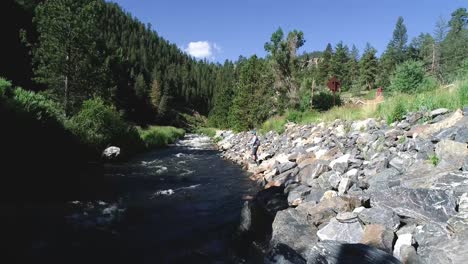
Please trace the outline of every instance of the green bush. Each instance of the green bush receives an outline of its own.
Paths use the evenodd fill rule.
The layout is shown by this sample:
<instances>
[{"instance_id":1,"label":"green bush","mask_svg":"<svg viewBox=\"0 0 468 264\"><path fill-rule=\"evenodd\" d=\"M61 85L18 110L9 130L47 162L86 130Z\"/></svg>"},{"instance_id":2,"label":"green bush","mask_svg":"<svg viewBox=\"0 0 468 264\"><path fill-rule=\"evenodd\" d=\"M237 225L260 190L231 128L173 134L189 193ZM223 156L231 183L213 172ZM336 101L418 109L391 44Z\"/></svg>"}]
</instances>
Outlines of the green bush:
<instances>
[{"instance_id":1,"label":"green bush","mask_svg":"<svg viewBox=\"0 0 468 264\"><path fill-rule=\"evenodd\" d=\"M151 126L145 129L140 129L139 132L141 138L147 148L162 147L166 146L173 143L178 139L182 138L185 134L185 130L169 126Z\"/></svg>"},{"instance_id":2,"label":"green bush","mask_svg":"<svg viewBox=\"0 0 468 264\"><path fill-rule=\"evenodd\" d=\"M106 147L113 145L120 147L127 153L137 151L142 145L142 143L137 130L125 122L122 117L113 106L106 105L103 100L99 98L95 98L84 102L80 111L68 121L68 128L83 141L83 142L97 151L101 151Z\"/></svg>"},{"instance_id":3,"label":"green bush","mask_svg":"<svg viewBox=\"0 0 468 264\"><path fill-rule=\"evenodd\" d=\"M335 106L340 106L342 103L339 93L334 95L330 92L326 92L322 91L317 94L314 94L313 101L313 109L315 109L319 111L326 111L334 107ZM334 101L334 96L335 98L335 104L333 103Z\"/></svg>"},{"instance_id":4,"label":"green bush","mask_svg":"<svg viewBox=\"0 0 468 264\"><path fill-rule=\"evenodd\" d=\"M394 74L391 79L391 84L389 90L396 92L413 93L419 92L421 91L435 89L438 85L435 79L427 76L426 75L422 62L410 60L404 62L397 66Z\"/></svg>"},{"instance_id":5,"label":"green bush","mask_svg":"<svg viewBox=\"0 0 468 264\"><path fill-rule=\"evenodd\" d=\"M279 116L275 116L265 121L262 125L259 131L260 131L260 133L264 134L270 131L274 131L280 134L282 134L283 133L285 129L285 125L287 121L285 117Z\"/></svg>"},{"instance_id":6,"label":"green bush","mask_svg":"<svg viewBox=\"0 0 468 264\"><path fill-rule=\"evenodd\" d=\"M27 91L20 88L16 88L13 93L13 98L18 106L22 108L25 111L35 116L36 120L46 120L55 119L61 123L65 123L65 113L60 105L40 94L31 91Z\"/></svg>"}]
</instances>

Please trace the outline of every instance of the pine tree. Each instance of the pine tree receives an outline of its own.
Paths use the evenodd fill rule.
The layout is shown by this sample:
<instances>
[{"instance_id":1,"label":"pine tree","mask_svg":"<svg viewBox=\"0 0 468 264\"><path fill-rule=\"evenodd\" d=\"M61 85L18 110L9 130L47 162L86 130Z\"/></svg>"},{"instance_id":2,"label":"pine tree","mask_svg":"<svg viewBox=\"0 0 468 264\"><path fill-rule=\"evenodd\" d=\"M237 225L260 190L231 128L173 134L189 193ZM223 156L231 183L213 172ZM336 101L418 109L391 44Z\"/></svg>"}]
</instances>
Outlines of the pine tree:
<instances>
[{"instance_id":1,"label":"pine tree","mask_svg":"<svg viewBox=\"0 0 468 264\"><path fill-rule=\"evenodd\" d=\"M157 79L158 78L154 78L151 85L150 100L152 108L156 111L157 111L161 100L161 88Z\"/></svg>"},{"instance_id":2,"label":"pine tree","mask_svg":"<svg viewBox=\"0 0 468 264\"><path fill-rule=\"evenodd\" d=\"M147 87L143 74L139 73L135 81L134 87L137 97L143 100L147 97Z\"/></svg>"},{"instance_id":3,"label":"pine tree","mask_svg":"<svg viewBox=\"0 0 468 264\"><path fill-rule=\"evenodd\" d=\"M449 22L450 29L441 45L441 63L443 74L445 81L450 81L455 78L462 67L464 60L468 59L468 27L467 29L468 21L468 13L466 8L460 8L451 13L451 19Z\"/></svg>"},{"instance_id":4,"label":"pine tree","mask_svg":"<svg viewBox=\"0 0 468 264\"><path fill-rule=\"evenodd\" d=\"M385 52L382 54L380 62L380 68L378 80L378 84L385 87L390 85L390 77L394 71L397 65L401 63L407 59L407 41L408 39L406 26L404 25L404 21L402 17L399 17L394 30L392 39L389 43Z\"/></svg>"},{"instance_id":5,"label":"pine tree","mask_svg":"<svg viewBox=\"0 0 468 264\"><path fill-rule=\"evenodd\" d=\"M331 59L331 65L330 74L338 79L341 83L341 87L345 89L349 89L350 84L349 75L349 48L340 41L335 47L335 52Z\"/></svg>"},{"instance_id":6,"label":"pine tree","mask_svg":"<svg viewBox=\"0 0 468 264\"><path fill-rule=\"evenodd\" d=\"M106 67L100 56L99 45L96 40L98 31L96 18L102 9L101 1L87 0L80 1L66 0L57 0L43 2L37 7L34 20L37 25L37 31L39 35L38 43L34 47L33 52L36 65L34 71L38 82L47 85L62 102L67 113L81 104L81 102L95 94L101 94L107 85L105 77Z\"/></svg>"},{"instance_id":7,"label":"pine tree","mask_svg":"<svg viewBox=\"0 0 468 264\"><path fill-rule=\"evenodd\" d=\"M331 76L332 72L331 71L331 66L333 54L333 49L330 43L328 43L325 50L322 55L322 60L319 65L318 79L318 83L321 84L325 85L328 80Z\"/></svg>"},{"instance_id":8,"label":"pine tree","mask_svg":"<svg viewBox=\"0 0 468 264\"><path fill-rule=\"evenodd\" d=\"M376 77L378 69L378 61L376 57L377 52L368 42L361 59L359 63L360 72L359 77L360 75L360 84L365 87L369 90L374 87Z\"/></svg>"}]
</instances>

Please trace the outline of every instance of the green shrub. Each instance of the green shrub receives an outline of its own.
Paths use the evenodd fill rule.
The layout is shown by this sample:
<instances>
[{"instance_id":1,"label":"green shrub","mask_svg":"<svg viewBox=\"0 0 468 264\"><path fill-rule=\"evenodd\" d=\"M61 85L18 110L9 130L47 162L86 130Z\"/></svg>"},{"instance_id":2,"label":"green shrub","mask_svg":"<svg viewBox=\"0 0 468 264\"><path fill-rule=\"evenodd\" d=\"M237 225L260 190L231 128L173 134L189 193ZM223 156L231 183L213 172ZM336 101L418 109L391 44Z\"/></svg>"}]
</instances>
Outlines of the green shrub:
<instances>
[{"instance_id":1,"label":"green shrub","mask_svg":"<svg viewBox=\"0 0 468 264\"><path fill-rule=\"evenodd\" d=\"M103 100L99 98L95 98L84 102L80 111L68 121L68 128L83 141L83 142L97 151L101 151L106 147L113 145L120 147L127 153L137 151L141 146L141 141L137 130L125 122L122 117L113 106L106 105Z\"/></svg>"},{"instance_id":2,"label":"green shrub","mask_svg":"<svg viewBox=\"0 0 468 264\"><path fill-rule=\"evenodd\" d=\"M18 107L22 108L25 111L35 116L36 120L46 120L55 119L61 123L65 123L65 113L60 105L40 94L31 91L27 91L20 88L16 88L13 93L13 98Z\"/></svg>"},{"instance_id":3,"label":"green shrub","mask_svg":"<svg viewBox=\"0 0 468 264\"><path fill-rule=\"evenodd\" d=\"M7 92L11 87L11 82L8 81L0 77L0 97L2 97L6 96Z\"/></svg>"},{"instance_id":4,"label":"green shrub","mask_svg":"<svg viewBox=\"0 0 468 264\"><path fill-rule=\"evenodd\" d=\"M325 111L330 109L334 107L335 106L340 106L342 103L339 93L334 95L330 92L326 92L322 91L317 94L314 94L313 101L313 109L315 109L319 111ZM333 104L333 99L335 96L335 104Z\"/></svg>"},{"instance_id":5,"label":"green shrub","mask_svg":"<svg viewBox=\"0 0 468 264\"><path fill-rule=\"evenodd\" d=\"M166 146L173 143L178 139L182 138L185 134L185 130L169 126L151 126L145 129L140 129L139 132L141 138L147 148L162 147Z\"/></svg>"},{"instance_id":6,"label":"green shrub","mask_svg":"<svg viewBox=\"0 0 468 264\"><path fill-rule=\"evenodd\" d=\"M437 87L437 83L434 78L427 77L422 62L410 60L404 62L397 66L394 74L391 79L391 84L389 88L392 91L408 93L414 93L419 92L424 90L433 89Z\"/></svg>"},{"instance_id":7,"label":"green shrub","mask_svg":"<svg viewBox=\"0 0 468 264\"><path fill-rule=\"evenodd\" d=\"M274 131L280 134L282 134L283 133L285 129L285 125L287 121L285 117L283 116L275 116L265 121L262 125L259 131L260 131L260 133L264 134L270 131Z\"/></svg>"},{"instance_id":8,"label":"green shrub","mask_svg":"<svg viewBox=\"0 0 468 264\"><path fill-rule=\"evenodd\" d=\"M429 160L431 163L432 164L435 166L437 166L438 165L440 160L439 159L434 153L433 155L429 156Z\"/></svg>"}]
</instances>

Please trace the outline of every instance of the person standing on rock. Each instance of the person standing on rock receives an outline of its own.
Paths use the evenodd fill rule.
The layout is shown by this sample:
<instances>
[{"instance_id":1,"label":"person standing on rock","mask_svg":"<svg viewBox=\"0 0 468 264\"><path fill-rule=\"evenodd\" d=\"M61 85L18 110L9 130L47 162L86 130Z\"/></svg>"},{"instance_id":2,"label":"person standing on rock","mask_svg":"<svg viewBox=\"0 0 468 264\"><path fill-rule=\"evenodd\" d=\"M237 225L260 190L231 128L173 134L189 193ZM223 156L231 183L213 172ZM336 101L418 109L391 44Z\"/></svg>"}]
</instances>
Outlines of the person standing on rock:
<instances>
[{"instance_id":1,"label":"person standing on rock","mask_svg":"<svg viewBox=\"0 0 468 264\"><path fill-rule=\"evenodd\" d=\"M248 144L251 148L251 153L253 161L258 164L257 159L257 150L260 144L259 138L257 137L256 132L257 131L253 130L251 132L253 136L249 143Z\"/></svg>"}]
</instances>

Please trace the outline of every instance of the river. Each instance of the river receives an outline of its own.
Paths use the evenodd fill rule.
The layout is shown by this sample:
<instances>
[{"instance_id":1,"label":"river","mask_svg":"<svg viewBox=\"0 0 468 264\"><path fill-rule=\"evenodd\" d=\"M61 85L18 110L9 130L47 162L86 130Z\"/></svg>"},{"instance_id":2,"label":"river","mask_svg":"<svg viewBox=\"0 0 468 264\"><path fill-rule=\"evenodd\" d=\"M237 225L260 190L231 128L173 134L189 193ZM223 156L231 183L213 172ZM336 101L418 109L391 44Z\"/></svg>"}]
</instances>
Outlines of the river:
<instances>
[{"instance_id":1,"label":"river","mask_svg":"<svg viewBox=\"0 0 468 264\"><path fill-rule=\"evenodd\" d=\"M209 138L193 135L188 135L174 146L145 153L125 163L109 164L104 167L104 182L105 189L101 198L91 201L71 201L63 208L57 209L57 205L42 209L39 216L35 216L42 224L43 232L33 232L31 251L26 254L36 263L224 263L245 262L239 255L239 246L236 240L236 230L239 223L241 209L245 198L256 193L258 187L239 166L222 159L219 152L213 148Z\"/></svg>"}]
</instances>

